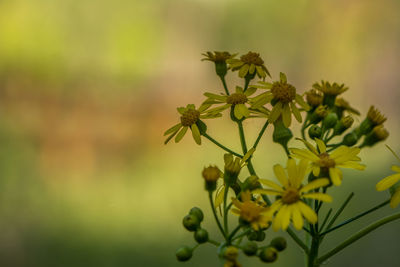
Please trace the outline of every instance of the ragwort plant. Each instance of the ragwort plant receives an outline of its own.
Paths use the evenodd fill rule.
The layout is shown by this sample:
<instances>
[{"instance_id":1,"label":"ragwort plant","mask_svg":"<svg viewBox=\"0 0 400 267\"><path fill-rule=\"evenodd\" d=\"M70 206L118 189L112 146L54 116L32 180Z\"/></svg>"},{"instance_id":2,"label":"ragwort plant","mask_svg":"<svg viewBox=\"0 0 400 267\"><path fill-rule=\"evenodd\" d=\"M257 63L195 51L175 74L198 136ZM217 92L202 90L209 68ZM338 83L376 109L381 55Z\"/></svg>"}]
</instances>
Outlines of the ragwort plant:
<instances>
[{"instance_id":1,"label":"ragwort plant","mask_svg":"<svg viewBox=\"0 0 400 267\"><path fill-rule=\"evenodd\" d=\"M191 259L194 250L201 244L207 243L217 246L217 253L225 267L242 266L238 261L238 255L241 250L246 256L254 256L267 263L276 261L280 252L287 247L285 238L279 237L263 243L270 228L274 231L286 231L304 253L306 266L313 267L319 266L346 247L377 228L389 222L400 218L400 212L379 220L361 230L328 252L321 253L320 247L326 236L346 225L376 210L389 204L394 208L400 203L400 166L392 166L394 174L385 178L375 186L378 191L389 190L392 198L340 223L335 222L353 197L354 193L350 194L336 211L327 204L334 200L328 193L338 189L343 180L342 168L348 168L361 171L365 169L358 155L363 148L373 146L388 137L388 132L382 125L387 119L372 105L363 121L353 128L354 116L360 116L359 112L340 96L349 89L343 84L322 81L313 85L311 89L303 94L299 94L284 73L280 73L278 80L273 80L259 53L249 52L236 59L237 54L231 54L227 52L207 52L204 59L214 63L216 72L222 83L223 91L219 94L206 92L204 102L197 108L192 104L177 109L180 116L180 122L165 132L166 143L173 139L178 143L190 129L194 141L200 145L204 137L225 151L223 169L213 165L204 168L202 172L212 211L216 224L221 234L221 241L213 240L201 225L204 215L200 208L194 207L183 219L183 225L188 231L193 232L197 246L183 246L176 251L176 256L179 261L187 261ZM286 166L274 165L273 171L279 183L266 179L259 178L252 163L259 142L270 124L273 124L273 141L281 145L288 156ZM233 151L210 136L207 131L206 119L221 118L226 111L232 123L237 125L242 151L238 152ZM249 146L245 136L243 121L261 117L265 122L253 145ZM234 91L228 88L225 78L229 72L238 72L239 77L243 79L243 86L236 86ZM294 141L291 129L292 117L302 125L298 136ZM238 218L236 227L229 229L228 224L229 213L236 214ZM251 175L245 179L239 178L241 170L246 167ZM295 140L301 145L298 149L291 146L296 144ZM304 232L305 239L301 237L300 231Z\"/></svg>"}]
</instances>

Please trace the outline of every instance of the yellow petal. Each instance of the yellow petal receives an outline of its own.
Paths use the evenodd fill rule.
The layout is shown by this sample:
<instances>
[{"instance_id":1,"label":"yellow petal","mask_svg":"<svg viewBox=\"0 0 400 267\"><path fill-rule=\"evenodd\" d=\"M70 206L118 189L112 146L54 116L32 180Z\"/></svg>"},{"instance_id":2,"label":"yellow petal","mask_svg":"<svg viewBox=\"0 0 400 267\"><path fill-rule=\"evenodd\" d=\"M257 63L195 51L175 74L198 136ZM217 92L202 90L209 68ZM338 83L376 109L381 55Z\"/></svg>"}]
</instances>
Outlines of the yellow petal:
<instances>
[{"instance_id":1,"label":"yellow petal","mask_svg":"<svg viewBox=\"0 0 400 267\"><path fill-rule=\"evenodd\" d=\"M302 118L300 112L296 106L293 102L290 102L290 106L295 117L297 121L301 123L302 122Z\"/></svg>"},{"instance_id":2,"label":"yellow petal","mask_svg":"<svg viewBox=\"0 0 400 267\"><path fill-rule=\"evenodd\" d=\"M297 177L296 188L298 188L301 184L308 171L309 163L308 165L308 160L302 159L301 159L298 165Z\"/></svg>"},{"instance_id":3,"label":"yellow petal","mask_svg":"<svg viewBox=\"0 0 400 267\"><path fill-rule=\"evenodd\" d=\"M337 168L329 168L329 173L332 183L336 186L337 186L341 185L342 181L342 172Z\"/></svg>"},{"instance_id":4,"label":"yellow petal","mask_svg":"<svg viewBox=\"0 0 400 267\"><path fill-rule=\"evenodd\" d=\"M383 191L388 189L391 187L399 181L400 181L400 173L398 173L386 177L376 184L376 190L379 191Z\"/></svg>"},{"instance_id":5,"label":"yellow petal","mask_svg":"<svg viewBox=\"0 0 400 267\"><path fill-rule=\"evenodd\" d=\"M249 69L249 73L252 74L255 72L255 68L256 69L254 64L251 64Z\"/></svg>"},{"instance_id":6,"label":"yellow petal","mask_svg":"<svg viewBox=\"0 0 400 267\"><path fill-rule=\"evenodd\" d=\"M338 167L346 168L350 168L358 170L363 170L367 167L366 166L361 164L357 162L352 161L348 161L346 162L337 164Z\"/></svg>"},{"instance_id":7,"label":"yellow petal","mask_svg":"<svg viewBox=\"0 0 400 267\"><path fill-rule=\"evenodd\" d=\"M292 210L292 205L287 205L289 206L285 206L281 209L285 208L283 212L281 226L283 230L286 230L288 227L290 223L290 221Z\"/></svg>"},{"instance_id":8,"label":"yellow petal","mask_svg":"<svg viewBox=\"0 0 400 267\"><path fill-rule=\"evenodd\" d=\"M319 176L320 171L320 167L318 165L314 165L312 168L313 175L317 177L318 176Z\"/></svg>"},{"instance_id":9,"label":"yellow petal","mask_svg":"<svg viewBox=\"0 0 400 267\"><path fill-rule=\"evenodd\" d=\"M288 180L285 173L284 169L281 165L277 164L275 166L274 164L273 170L275 175L281 184L286 187L288 184Z\"/></svg>"},{"instance_id":10,"label":"yellow petal","mask_svg":"<svg viewBox=\"0 0 400 267\"><path fill-rule=\"evenodd\" d=\"M259 77L265 77L266 75L266 74L263 69L262 67L258 66L256 66L256 70Z\"/></svg>"},{"instance_id":11,"label":"yellow petal","mask_svg":"<svg viewBox=\"0 0 400 267\"><path fill-rule=\"evenodd\" d=\"M398 172L400 173L400 166L393 165L391 168L393 171Z\"/></svg>"},{"instance_id":12,"label":"yellow petal","mask_svg":"<svg viewBox=\"0 0 400 267\"><path fill-rule=\"evenodd\" d=\"M222 186L218 188L215 198L215 207L218 207L222 204L223 200L224 193L225 187L223 184Z\"/></svg>"},{"instance_id":13,"label":"yellow petal","mask_svg":"<svg viewBox=\"0 0 400 267\"><path fill-rule=\"evenodd\" d=\"M326 186L330 184L330 183L329 179L325 178L319 178L321 179L316 179L306 185L301 188L299 192L302 193L308 192L314 189Z\"/></svg>"},{"instance_id":14,"label":"yellow petal","mask_svg":"<svg viewBox=\"0 0 400 267\"><path fill-rule=\"evenodd\" d=\"M302 197L307 198L309 198L319 200L326 202L332 202L332 200L333 200L331 196L323 193L310 193L302 195Z\"/></svg>"},{"instance_id":15,"label":"yellow petal","mask_svg":"<svg viewBox=\"0 0 400 267\"><path fill-rule=\"evenodd\" d=\"M255 151L255 148L252 148L249 150L248 151L244 156L243 155L242 162L246 162L252 155Z\"/></svg>"},{"instance_id":16,"label":"yellow petal","mask_svg":"<svg viewBox=\"0 0 400 267\"><path fill-rule=\"evenodd\" d=\"M311 224L315 224L317 222L318 218L315 212L307 205L301 201L299 201L298 204L300 210L302 214Z\"/></svg>"},{"instance_id":17,"label":"yellow petal","mask_svg":"<svg viewBox=\"0 0 400 267\"><path fill-rule=\"evenodd\" d=\"M182 126L181 123L179 123L175 125L170 128L169 129L165 131L164 136L168 135L174 132L177 132L180 128Z\"/></svg>"},{"instance_id":18,"label":"yellow petal","mask_svg":"<svg viewBox=\"0 0 400 267\"><path fill-rule=\"evenodd\" d=\"M195 141L198 145L201 145L201 137L200 132L196 124L193 124L191 125L192 135Z\"/></svg>"},{"instance_id":19,"label":"yellow petal","mask_svg":"<svg viewBox=\"0 0 400 267\"><path fill-rule=\"evenodd\" d=\"M274 189L278 191L284 191L284 189L280 186L274 182L266 179L259 179L258 181L262 184L269 187Z\"/></svg>"},{"instance_id":20,"label":"yellow petal","mask_svg":"<svg viewBox=\"0 0 400 267\"><path fill-rule=\"evenodd\" d=\"M326 151L326 147L323 141L317 138L315 138L315 141L317 145L320 152L321 153L325 153Z\"/></svg>"},{"instance_id":21,"label":"yellow petal","mask_svg":"<svg viewBox=\"0 0 400 267\"><path fill-rule=\"evenodd\" d=\"M178 133L175 138L175 142L178 143L183 137L186 133L188 129L187 125L186 127L185 125Z\"/></svg>"},{"instance_id":22,"label":"yellow petal","mask_svg":"<svg viewBox=\"0 0 400 267\"><path fill-rule=\"evenodd\" d=\"M400 201L400 190L398 189L392 197L391 200L390 204L391 208L395 208L399 205Z\"/></svg>"},{"instance_id":23,"label":"yellow petal","mask_svg":"<svg viewBox=\"0 0 400 267\"><path fill-rule=\"evenodd\" d=\"M239 75L241 78L245 77L248 72L249 68L249 65L248 64L244 64L240 69L239 71Z\"/></svg>"},{"instance_id":24,"label":"yellow petal","mask_svg":"<svg viewBox=\"0 0 400 267\"><path fill-rule=\"evenodd\" d=\"M295 160L291 158L290 157L287 161L287 166L288 178L292 186L295 186L296 182L297 172L297 168Z\"/></svg>"},{"instance_id":25,"label":"yellow petal","mask_svg":"<svg viewBox=\"0 0 400 267\"><path fill-rule=\"evenodd\" d=\"M263 189L256 189L252 191L252 193L257 194L272 195L280 195L283 193L275 190Z\"/></svg>"},{"instance_id":26,"label":"yellow petal","mask_svg":"<svg viewBox=\"0 0 400 267\"><path fill-rule=\"evenodd\" d=\"M310 151L305 149L291 148L290 150L294 157L301 159L306 159L314 162L319 160L319 157L315 154Z\"/></svg>"},{"instance_id":27,"label":"yellow petal","mask_svg":"<svg viewBox=\"0 0 400 267\"><path fill-rule=\"evenodd\" d=\"M275 122L279 117L282 111L282 104L283 103L279 102L277 103L273 106L273 107L269 116L268 121L271 123Z\"/></svg>"},{"instance_id":28,"label":"yellow petal","mask_svg":"<svg viewBox=\"0 0 400 267\"><path fill-rule=\"evenodd\" d=\"M251 114L250 113L247 107L243 104L242 104L235 105L240 109L240 113L245 117L247 117Z\"/></svg>"},{"instance_id":29,"label":"yellow petal","mask_svg":"<svg viewBox=\"0 0 400 267\"><path fill-rule=\"evenodd\" d=\"M239 107L239 105L235 105L234 108L234 116L238 119L240 120L243 116Z\"/></svg>"},{"instance_id":30,"label":"yellow petal","mask_svg":"<svg viewBox=\"0 0 400 267\"><path fill-rule=\"evenodd\" d=\"M298 94L297 93L295 99L297 103L301 106L307 111L311 108L310 107L303 99L303 97Z\"/></svg>"},{"instance_id":31,"label":"yellow petal","mask_svg":"<svg viewBox=\"0 0 400 267\"><path fill-rule=\"evenodd\" d=\"M273 229L274 231L278 231L282 226L282 221L284 217L287 206L285 205L283 205L279 210L273 222Z\"/></svg>"},{"instance_id":32,"label":"yellow petal","mask_svg":"<svg viewBox=\"0 0 400 267\"><path fill-rule=\"evenodd\" d=\"M301 230L303 226L304 221L301 215L300 208L299 208L297 203L296 203L292 205L292 218L294 227L298 230Z\"/></svg>"},{"instance_id":33,"label":"yellow petal","mask_svg":"<svg viewBox=\"0 0 400 267\"><path fill-rule=\"evenodd\" d=\"M213 93L206 92L205 94L204 92L204 96L205 96L212 99L216 99L223 102L226 102L227 96L222 95L218 95Z\"/></svg>"},{"instance_id":34,"label":"yellow petal","mask_svg":"<svg viewBox=\"0 0 400 267\"><path fill-rule=\"evenodd\" d=\"M283 107L282 116L283 122L285 126L285 127L289 127L291 124L291 113L290 109L289 104L284 104Z\"/></svg>"}]
</instances>

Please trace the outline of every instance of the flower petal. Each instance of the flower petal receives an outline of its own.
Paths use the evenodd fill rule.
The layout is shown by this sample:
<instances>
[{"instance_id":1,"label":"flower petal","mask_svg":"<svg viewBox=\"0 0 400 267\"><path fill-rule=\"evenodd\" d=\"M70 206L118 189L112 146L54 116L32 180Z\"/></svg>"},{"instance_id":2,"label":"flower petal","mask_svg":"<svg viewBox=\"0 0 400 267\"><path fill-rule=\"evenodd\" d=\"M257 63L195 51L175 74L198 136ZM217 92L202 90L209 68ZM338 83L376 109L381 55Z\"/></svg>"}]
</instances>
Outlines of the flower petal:
<instances>
[{"instance_id":1,"label":"flower petal","mask_svg":"<svg viewBox=\"0 0 400 267\"><path fill-rule=\"evenodd\" d=\"M388 189L398 182L399 180L400 182L400 173L397 173L386 177L380 181L376 184L376 190L379 191L383 191Z\"/></svg>"},{"instance_id":2,"label":"flower petal","mask_svg":"<svg viewBox=\"0 0 400 267\"><path fill-rule=\"evenodd\" d=\"M318 218L315 212L307 205L304 202L300 201L299 200L298 205L300 210L302 214L311 224L315 224L317 222Z\"/></svg>"},{"instance_id":3,"label":"flower petal","mask_svg":"<svg viewBox=\"0 0 400 267\"><path fill-rule=\"evenodd\" d=\"M178 143L183 137L186 133L188 129L188 126L184 126L178 133L175 138L175 142Z\"/></svg>"},{"instance_id":4,"label":"flower petal","mask_svg":"<svg viewBox=\"0 0 400 267\"><path fill-rule=\"evenodd\" d=\"M274 182L266 179L259 179L258 181L262 184L269 187L274 189L278 191L282 191L283 193L284 189L283 188Z\"/></svg>"},{"instance_id":5,"label":"flower petal","mask_svg":"<svg viewBox=\"0 0 400 267\"><path fill-rule=\"evenodd\" d=\"M291 148L290 149L290 153L291 151L292 155L296 157L296 158L309 160L314 162L319 160L319 157L315 154L310 151L305 149Z\"/></svg>"},{"instance_id":6,"label":"flower petal","mask_svg":"<svg viewBox=\"0 0 400 267\"><path fill-rule=\"evenodd\" d=\"M282 104L283 103L280 102L276 103L273 107L269 116L268 121L271 123L275 122L279 117L281 115L282 109Z\"/></svg>"},{"instance_id":7,"label":"flower petal","mask_svg":"<svg viewBox=\"0 0 400 267\"><path fill-rule=\"evenodd\" d=\"M320 178L312 181L306 185L301 188L299 192L302 193L308 192L314 189L326 186L330 184L330 183L329 179L325 178Z\"/></svg>"},{"instance_id":8,"label":"flower petal","mask_svg":"<svg viewBox=\"0 0 400 267\"><path fill-rule=\"evenodd\" d=\"M273 170L275 175L281 184L286 187L288 184L288 180L283 167L281 165L277 164L273 166Z\"/></svg>"},{"instance_id":9,"label":"flower petal","mask_svg":"<svg viewBox=\"0 0 400 267\"><path fill-rule=\"evenodd\" d=\"M301 215L300 208L299 208L297 203L296 203L292 205L292 216L293 224L295 228L295 229L300 230L302 229L304 223L303 219Z\"/></svg>"},{"instance_id":10,"label":"flower petal","mask_svg":"<svg viewBox=\"0 0 400 267\"><path fill-rule=\"evenodd\" d=\"M291 124L291 112L289 104L283 104L283 109L282 114L283 124L286 126L284 127L289 127Z\"/></svg>"},{"instance_id":11,"label":"flower petal","mask_svg":"<svg viewBox=\"0 0 400 267\"><path fill-rule=\"evenodd\" d=\"M201 145L201 135L199 129L196 124L193 124L191 125L192 135L195 141L198 145Z\"/></svg>"},{"instance_id":12,"label":"flower petal","mask_svg":"<svg viewBox=\"0 0 400 267\"><path fill-rule=\"evenodd\" d=\"M337 186L341 185L342 181L342 172L337 168L329 168L329 173L332 183L336 186Z\"/></svg>"},{"instance_id":13,"label":"flower petal","mask_svg":"<svg viewBox=\"0 0 400 267\"><path fill-rule=\"evenodd\" d=\"M400 201L400 190L396 190L395 194L392 195L394 196L392 196L390 204L391 208L395 208L399 205Z\"/></svg>"},{"instance_id":14,"label":"flower petal","mask_svg":"<svg viewBox=\"0 0 400 267\"><path fill-rule=\"evenodd\" d=\"M292 110L292 112L295 117L297 121L301 123L302 121L302 117L300 112L296 106L293 102L290 102L290 106Z\"/></svg>"},{"instance_id":15,"label":"flower petal","mask_svg":"<svg viewBox=\"0 0 400 267\"><path fill-rule=\"evenodd\" d=\"M183 124L179 123L173 126L167 130L165 131L164 136L168 135L174 132L177 132L180 128L182 125Z\"/></svg>"},{"instance_id":16,"label":"flower petal","mask_svg":"<svg viewBox=\"0 0 400 267\"><path fill-rule=\"evenodd\" d=\"M245 64L240 68L239 73L239 77L243 78L244 77L245 77L248 72L249 68L249 65L247 64Z\"/></svg>"},{"instance_id":17,"label":"flower petal","mask_svg":"<svg viewBox=\"0 0 400 267\"><path fill-rule=\"evenodd\" d=\"M235 105L234 108L234 116L238 119L240 120L243 116L242 112L241 114L241 109L239 107L240 103L239 105Z\"/></svg>"},{"instance_id":18,"label":"flower petal","mask_svg":"<svg viewBox=\"0 0 400 267\"><path fill-rule=\"evenodd\" d=\"M315 138L315 141L317 145L320 152L321 153L325 153L326 151L326 147L323 141L317 138Z\"/></svg>"},{"instance_id":19,"label":"flower petal","mask_svg":"<svg viewBox=\"0 0 400 267\"><path fill-rule=\"evenodd\" d=\"M252 191L252 193L257 194L272 195L280 195L283 193L275 190L263 189L256 189Z\"/></svg>"},{"instance_id":20,"label":"flower petal","mask_svg":"<svg viewBox=\"0 0 400 267\"><path fill-rule=\"evenodd\" d=\"M333 199L332 198L330 195L322 193L310 193L302 195L302 197L307 198L309 198L319 200L326 202L332 202Z\"/></svg>"}]
</instances>

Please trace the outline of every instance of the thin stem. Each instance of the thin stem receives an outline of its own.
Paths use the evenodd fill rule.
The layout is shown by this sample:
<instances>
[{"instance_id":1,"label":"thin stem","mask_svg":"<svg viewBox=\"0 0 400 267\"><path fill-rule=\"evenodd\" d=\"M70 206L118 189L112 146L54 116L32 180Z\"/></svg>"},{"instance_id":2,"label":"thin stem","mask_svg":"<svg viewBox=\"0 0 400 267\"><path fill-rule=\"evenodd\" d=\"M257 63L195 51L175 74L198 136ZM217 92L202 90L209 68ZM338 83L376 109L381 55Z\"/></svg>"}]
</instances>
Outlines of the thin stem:
<instances>
[{"instance_id":1,"label":"thin stem","mask_svg":"<svg viewBox=\"0 0 400 267\"><path fill-rule=\"evenodd\" d=\"M243 154L244 155L248 152L246 142L243 126L242 121L238 121L237 123L238 125L240 138ZM247 162L247 167L251 175L256 175L254 168L251 161L251 157L250 157Z\"/></svg>"},{"instance_id":2,"label":"thin stem","mask_svg":"<svg viewBox=\"0 0 400 267\"><path fill-rule=\"evenodd\" d=\"M228 242L227 240L228 244L239 230L240 230L241 226L242 225L238 225L230 234L228 237Z\"/></svg>"},{"instance_id":3,"label":"thin stem","mask_svg":"<svg viewBox=\"0 0 400 267\"><path fill-rule=\"evenodd\" d=\"M232 239L233 240L231 241L236 240L248 234L251 230L252 229L247 229L247 230L243 232L237 236Z\"/></svg>"},{"instance_id":4,"label":"thin stem","mask_svg":"<svg viewBox=\"0 0 400 267\"><path fill-rule=\"evenodd\" d=\"M210 239L209 238L207 242L212 244L218 247L219 245L220 247L220 243L214 240Z\"/></svg>"},{"instance_id":5,"label":"thin stem","mask_svg":"<svg viewBox=\"0 0 400 267\"><path fill-rule=\"evenodd\" d=\"M237 153L233 151L221 144L206 133L201 134L208 139L213 143L216 144L216 145L229 153L230 153L238 157L242 158L243 156L238 153Z\"/></svg>"},{"instance_id":6,"label":"thin stem","mask_svg":"<svg viewBox=\"0 0 400 267\"><path fill-rule=\"evenodd\" d=\"M223 84L224 88L225 91L228 96L230 95L228 88L226 83L225 76L219 76Z\"/></svg>"},{"instance_id":7,"label":"thin stem","mask_svg":"<svg viewBox=\"0 0 400 267\"><path fill-rule=\"evenodd\" d=\"M343 203L339 209L335 214L331 221L329 223L327 227L327 230L329 230L332 226L336 220L342 212L353 197L354 196L354 192L352 192L347 198L344 203Z\"/></svg>"},{"instance_id":8,"label":"thin stem","mask_svg":"<svg viewBox=\"0 0 400 267\"><path fill-rule=\"evenodd\" d=\"M322 263L334 255L353 243L364 236L383 225L390 222L395 220L400 219L400 213L396 213L398 214L391 215L384 218L368 226L355 234L339 245L324 255L319 258L317 262Z\"/></svg>"},{"instance_id":9,"label":"thin stem","mask_svg":"<svg viewBox=\"0 0 400 267\"><path fill-rule=\"evenodd\" d=\"M227 236L229 232L228 227L228 216L227 201L227 197L229 190L229 186L225 186L224 193L223 207L224 209L224 224L225 236Z\"/></svg>"},{"instance_id":10,"label":"thin stem","mask_svg":"<svg viewBox=\"0 0 400 267\"><path fill-rule=\"evenodd\" d=\"M308 255L309 251L307 247L304 243L294 232L290 227L289 229L288 227L287 232L292 238L305 252L306 254L307 252Z\"/></svg>"},{"instance_id":11,"label":"thin stem","mask_svg":"<svg viewBox=\"0 0 400 267\"><path fill-rule=\"evenodd\" d=\"M366 215L385 206L390 203L390 199L386 201L364 212L352 218L347 220L332 228L322 233L321 236L340 228Z\"/></svg>"},{"instance_id":12,"label":"thin stem","mask_svg":"<svg viewBox=\"0 0 400 267\"><path fill-rule=\"evenodd\" d=\"M322 231L330 216L333 210L331 207L326 215L324 220L320 228L320 231Z\"/></svg>"},{"instance_id":13,"label":"thin stem","mask_svg":"<svg viewBox=\"0 0 400 267\"><path fill-rule=\"evenodd\" d=\"M210 190L209 192L209 197L210 203L214 217L221 232L224 238L226 238L226 236L221 224L216 213L216 212L212 196L212 192Z\"/></svg>"},{"instance_id":14,"label":"thin stem","mask_svg":"<svg viewBox=\"0 0 400 267\"><path fill-rule=\"evenodd\" d=\"M320 237L318 236L313 236L312 241L311 247L310 251L308 255L308 261L307 266L310 267L316 267L320 265L317 262L319 248L320 242Z\"/></svg>"},{"instance_id":15,"label":"thin stem","mask_svg":"<svg viewBox=\"0 0 400 267\"><path fill-rule=\"evenodd\" d=\"M264 133L266 129L269 124L268 120L267 120L259 133L257 138L253 146L254 150L256 148L258 144L261 139L261 138Z\"/></svg>"}]
</instances>

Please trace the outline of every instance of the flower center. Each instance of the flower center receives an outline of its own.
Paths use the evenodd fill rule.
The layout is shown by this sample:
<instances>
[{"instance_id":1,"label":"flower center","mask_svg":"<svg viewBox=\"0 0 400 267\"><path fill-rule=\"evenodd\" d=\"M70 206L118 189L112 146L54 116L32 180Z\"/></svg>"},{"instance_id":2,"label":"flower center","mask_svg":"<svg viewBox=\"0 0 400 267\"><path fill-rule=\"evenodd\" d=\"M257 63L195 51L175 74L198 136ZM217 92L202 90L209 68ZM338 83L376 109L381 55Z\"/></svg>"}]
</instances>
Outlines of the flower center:
<instances>
[{"instance_id":1,"label":"flower center","mask_svg":"<svg viewBox=\"0 0 400 267\"><path fill-rule=\"evenodd\" d=\"M296 88L290 84L286 83L278 82L274 82L271 89L271 93L273 94L274 98L283 103L288 103L295 99L296 95Z\"/></svg>"},{"instance_id":2,"label":"flower center","mask_svg":"<svg viewBox=\"0 0 400 267\"><path fill-rule=\"evenodd\" d=\"M285 204L291 204L296 202L299 201L300 197L298 190L299 189L297 189L293 187L290 187L286 189L282 196L282 202Z\"/></svg>"},{"instance_id":3,"label":"flower center","mask_svg":"<svg viewBox=\"0 0 400 267\"><path fill-rule=\"evenodd\" d=\"M319 163L320 167L326 168L330 168L335 167L335 162L334 160L330 158L328 153L323 153L319 155L320 159L318 163Z\"/></svg>"},{"instance_id":4,"label":"flower center","mask_svg":"<svg viewBox=\"0 0 400 267\"><path fill-rule=\"evenodd\" d=\"M227 103L230 104L236 105L237 104L243 104L247 102L247 100L248 100L246 95L242 93L234 93L227 97Z\"/></svg>"},{"instance_id":5,"label":"flower center","mask_svg":"<svg viewBox=\"0 0 400 267\"><path fill-rule=\"evenodd\" d=\"M242 218L248 222L252 222L257 221L260 215L260 212L261 210L259 206L253 202L249 201L245 201L242 206L240 215Z\"/></svg>"},{"instance_id":6,"label":"flower center","mask_svg":"<svg viewBox=\"0 0 400 267\"><path fill-rule=\"evenodd\" d=\"M181 117L181 122L183 126L190 126L196 123L200 117L200 112L196 110L192 109L188 109L188 110L184 112L184 113Z\"/></svg>"},{"instance_id":7,"label":"flower center","mask_svg":"<svg viewBox=\"0 0 400 267\"><path fill-rule=\"evenodd\" d=\"M231 57L230 53L226 52L215 52L215 62L224 62Z\"/></svg>"},{"instance_id":8,"label":"flower center","mask_svg":"<svg viewBox=\"0 0 400 267\"><path fill-rule=\"evenodd\" d=\"M264 61L260 58L259 53L249 52L245 55L241 56L241 61L247 64L254 64L260 66L264 64Z\"/></svg>"}]
</instances>

